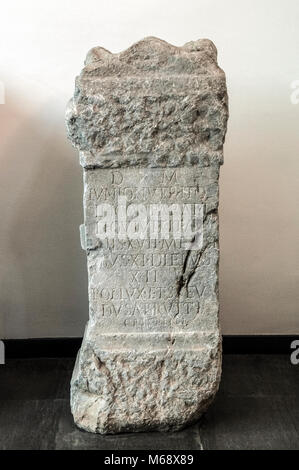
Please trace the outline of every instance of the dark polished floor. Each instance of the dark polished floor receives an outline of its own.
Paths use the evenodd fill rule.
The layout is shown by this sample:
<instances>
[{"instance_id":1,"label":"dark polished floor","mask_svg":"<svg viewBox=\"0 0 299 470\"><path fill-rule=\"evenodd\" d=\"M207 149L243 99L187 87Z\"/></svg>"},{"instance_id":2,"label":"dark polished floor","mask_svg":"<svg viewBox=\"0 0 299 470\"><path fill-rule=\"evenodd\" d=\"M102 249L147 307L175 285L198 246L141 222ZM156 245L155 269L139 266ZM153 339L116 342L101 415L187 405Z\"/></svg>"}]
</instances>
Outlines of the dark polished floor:
<instances>
[{"instance_id":1,"label":"dark polished floor","mask_svg":"<svg viewBox=\"0 0 299 470\"><path fill-rule=\"evenodd\" d=\"M69 407L69 383L74 362L72 359L40 359L8 360L7 365L0 365L0 449L52 449L157 450L233 449L299 449L299 366L291 365L289 355L225 355L223 363L223 375L220 389L216 399L198 425L190 427L181 432L169 434L152 433L128 434L113 436L94 435L80 430L74 425Z\"/></svg>"}]
</instances>

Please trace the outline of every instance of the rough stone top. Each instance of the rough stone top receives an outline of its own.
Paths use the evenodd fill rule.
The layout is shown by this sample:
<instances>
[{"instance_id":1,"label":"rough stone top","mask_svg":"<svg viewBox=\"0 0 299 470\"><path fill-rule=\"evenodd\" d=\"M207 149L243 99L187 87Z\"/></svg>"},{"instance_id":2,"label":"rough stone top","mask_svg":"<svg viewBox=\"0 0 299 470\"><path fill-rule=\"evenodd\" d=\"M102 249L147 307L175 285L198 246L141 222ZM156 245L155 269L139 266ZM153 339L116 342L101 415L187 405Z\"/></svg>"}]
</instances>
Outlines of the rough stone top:
<instances>
[{"instance_id":1,"label":"rough stone top","mask_svg":"<svg viewBox=\"0 0 299 470\"><path fill-rule=\"evenodd\" d=\"M189 42L181 47L177 47L155 37L148 37L134 44L124 51L114 54L101 47L92 48L88 53L85 62L86 67L83 71L83 78L94 77L127 76L134 75L155 74L207 74L219 70L217 66L217 50L213 42L207 39L203 39Z\"/></svg>"},{"instance_id":2,"label":"rough stone top","mask_svg":"<svg viewBox=\"0 0 299 470\"><path fill-rule=\"evenodd\" d=\"M85 167L152 166L169 166L222 164L222 151L228 114L225 74L217 65L217 51L215 46L208 38L190 42L181 47L177 47L157 38L149 37L134 44L123 52L114 54L101 47L95 47L88 52L84 68L77 79L74 97L68 105L66 116L68 135L74 146L80 150L81 164Z\"/></svg>"}]
</instances>

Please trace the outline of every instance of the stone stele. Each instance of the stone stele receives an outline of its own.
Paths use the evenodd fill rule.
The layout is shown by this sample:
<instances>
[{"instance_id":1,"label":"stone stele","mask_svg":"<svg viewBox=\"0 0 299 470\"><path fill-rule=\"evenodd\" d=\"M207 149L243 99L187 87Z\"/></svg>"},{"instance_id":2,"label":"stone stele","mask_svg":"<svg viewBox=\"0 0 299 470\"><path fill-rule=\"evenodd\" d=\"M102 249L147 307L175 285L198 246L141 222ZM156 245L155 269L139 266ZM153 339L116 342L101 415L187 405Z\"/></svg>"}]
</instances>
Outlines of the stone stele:
<instances>
[{"instance_id":1,"label":"stone stele","mask_svg":"<svg viewBox=\"0 0 299 470\"><path fill-rule=\"evenodd\" d=\"M202 39L177 47L157 38L150 37L138 42L119 54L113 54L101 47L93 48L87 55L85 66L76 81L74 96L67 108L66 121L69 140L78 149L84 173L84 224L80 227L82 247L86 250L89 282L89 318L71 381L71 408L76 424L85 430L102 434L154 430L177 430L197 420L211 402L218 388L221 374L221 337L219 328L218 279L218 188L219 168L223 161L223 146L226 130L228 111L225 73L217 66L217 50L210 40ZM139 204L147 209L152 205L202 207L201 243L194 246L195 234L188 245L171 230L168 238L141 236L135 223L136 237L115 231L106 224L107 238L99 236L99 224L103 219L103 207L119 216L118 227L128 227L122 222L128 215L128 224L135 221L131 216Z\"/></svg>"}]
</instances>

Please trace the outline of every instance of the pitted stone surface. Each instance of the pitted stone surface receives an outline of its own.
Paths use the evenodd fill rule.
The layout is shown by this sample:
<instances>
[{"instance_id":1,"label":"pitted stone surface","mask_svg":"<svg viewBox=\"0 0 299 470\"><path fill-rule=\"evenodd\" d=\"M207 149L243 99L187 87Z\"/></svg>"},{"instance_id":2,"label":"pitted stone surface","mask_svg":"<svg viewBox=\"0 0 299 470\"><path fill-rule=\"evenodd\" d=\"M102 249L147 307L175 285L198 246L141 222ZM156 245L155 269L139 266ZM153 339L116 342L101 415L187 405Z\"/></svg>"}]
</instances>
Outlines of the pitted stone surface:
<instances>
[{"instance_id":1,"label":"pitted stone surface","mask_svg":"<svg viewBox=\"0 0 299 470\"><path fill-rule=\"evenodd\" d=\"M94 48L87 56L87 64L76 81L76 90L67 112L68 137L81 152L81 164L86 167L110 167L138 165L159 166L204 165L222 163L222 147L225 134L227 117L227 100L225 76L217 64L217 52L213 43L207 40L201 40L189 43L182 47L176 47L155 38L149 38L135 44L121 54L112 54L101 48Z\"/></svg>"},{"instance_id":2,"label":"pitted stone surface","mask_svg":"<svg viewBox=\"0 0 299 470\"><path fill-rule=\"evenodd\" d=\"M228 113L225 75L216 63L216 47L209 40L199 40L178 48L156 38L147 38L119 54L112 54L102 48L94 48L87 54L86 65L76 83L76 91L69 105L66 118L69 138L80 151L80 160L84 170L84 223L81 227L82 246L86 250L89 282L89 319L73 375L71 387L71 406L75 421L81 427L91 432L108 433L149 430L176 430L198 419L213 398L218 388L221 371L221 339L218 322L218 181ZM105 203L118 210L120 198L126 198L127 207L133 204L201 205L203 209L202 244L192 249L171 233L169 239L120 239L116 236L105 239L98 238L97 229L99 220L98 205Z\"/></svg>"}]
</instances>

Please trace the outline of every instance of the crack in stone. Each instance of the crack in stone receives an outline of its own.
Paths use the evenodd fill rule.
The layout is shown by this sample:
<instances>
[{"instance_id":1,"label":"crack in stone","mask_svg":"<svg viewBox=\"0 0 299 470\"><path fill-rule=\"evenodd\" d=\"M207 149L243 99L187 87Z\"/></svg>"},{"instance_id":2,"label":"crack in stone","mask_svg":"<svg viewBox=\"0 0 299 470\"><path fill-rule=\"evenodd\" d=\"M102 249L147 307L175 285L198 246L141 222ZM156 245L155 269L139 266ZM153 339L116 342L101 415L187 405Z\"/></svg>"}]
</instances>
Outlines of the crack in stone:
<instances>
[{"instance_id":1,"label":"crack in stone","mask_svg":"<svg viewBox=\"0 0 299 470\"><path fill-rule=\"evenodd\" d=\"M187 250L186 256L185 257L183 266L182 270L182 274L180 276L177 282L177 295L179 296L183 287L185 286L185 280L184 278L187 267L188 260L190 256L191 252L191 250Z\"/></svg>"},{"instance_id":2,"label":"crack in stone","mask_svg":"<svg viewBox=\"0 0 299 470\"><path fill-rule=\"evenodd\" d=\"M196 260L190 271L186 274L188 259L189 261L190 254L192 250L188 250L184 261L182 273L179 278L177 282L177 292L178 298L184 286L185 287L187 288L198 267L200 261L202 257L206 251L212 244L213 243L208 243L205 247L197 256Z\"/></svg>"}]
</instances>

